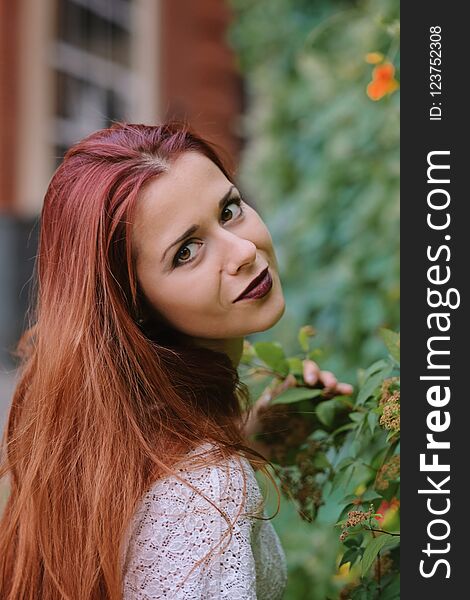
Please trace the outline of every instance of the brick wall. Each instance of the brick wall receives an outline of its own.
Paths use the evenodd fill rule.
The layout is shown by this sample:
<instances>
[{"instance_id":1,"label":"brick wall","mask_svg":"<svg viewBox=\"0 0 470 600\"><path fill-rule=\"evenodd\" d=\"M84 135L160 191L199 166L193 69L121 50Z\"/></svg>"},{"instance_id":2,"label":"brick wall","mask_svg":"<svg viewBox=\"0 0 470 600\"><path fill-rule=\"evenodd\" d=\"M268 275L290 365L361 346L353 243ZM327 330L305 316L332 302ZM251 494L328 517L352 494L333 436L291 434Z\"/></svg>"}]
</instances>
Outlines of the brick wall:
<instances>
[{"instance_id":1,"label":"brick wall","mask_svg":"<svg viewBox=\"0 0 470 600\"><path fill-rule=\"evenodd\" d=\"M242 141L237 133L238 117L242 109L243 99L242 81L236 63L236 58L225 39L226 31L231 19L231 14L226 0L162 0L161 29L162 36L161 57L161 104L163 117L187 118L200 133L223 147L235 166L238 161Z\"/></svg>"},{"instance_id":2,"label":"brick wall","mask_svg":"<svg viewBox=\"0 0 470 600\"><path fill-rule=\"evenodd\" d=\"M20 39L18 29L20 0L13 2L9 0L0 0L0 129L1 133L0 148L0 213L10 211L14 205L15 195L15 176L16 128L18 99L17 78L17 54L16 46Z\"/></svg>"}]
</instances>

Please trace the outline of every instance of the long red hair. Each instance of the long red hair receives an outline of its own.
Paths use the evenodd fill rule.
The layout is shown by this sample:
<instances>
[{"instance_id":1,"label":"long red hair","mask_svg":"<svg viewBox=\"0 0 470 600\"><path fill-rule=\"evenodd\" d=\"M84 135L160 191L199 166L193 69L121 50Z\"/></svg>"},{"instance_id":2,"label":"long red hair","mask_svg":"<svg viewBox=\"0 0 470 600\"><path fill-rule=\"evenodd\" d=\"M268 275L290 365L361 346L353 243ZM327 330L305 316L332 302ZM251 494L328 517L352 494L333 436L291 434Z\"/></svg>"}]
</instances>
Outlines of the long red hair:
<instances>
[{"instance_id":1,"label":"long red hair","mask_svg":"<svg viewBox=\"0 0 470 600\"><path fill-rule=\"evenodd\" d=\"M240 426L249 403L248 392L226 354L192 346L147 304L138 286L131 243L131 226L134 206L145 183L161 174L181 152L198 151L214 162L229 179L233 180L213 146L195 134L187 125L173 122L157 126L119 123L96 132L71 147L50 181L42 209L36 271L36 290L30 313L30 326L18 344L17 353L21 359L20 372L3 437L0 479L8 479L9 493L0 522L0 597L4 600L49 600L120 599L122 595L121 556L126 530L143 494L159 476L178 475L172 466L203 441L214 441L218 455L204 455L204 464L236 454L247 455L272 480L263 457L245 445Z\"/></svg>"}]
</instances>

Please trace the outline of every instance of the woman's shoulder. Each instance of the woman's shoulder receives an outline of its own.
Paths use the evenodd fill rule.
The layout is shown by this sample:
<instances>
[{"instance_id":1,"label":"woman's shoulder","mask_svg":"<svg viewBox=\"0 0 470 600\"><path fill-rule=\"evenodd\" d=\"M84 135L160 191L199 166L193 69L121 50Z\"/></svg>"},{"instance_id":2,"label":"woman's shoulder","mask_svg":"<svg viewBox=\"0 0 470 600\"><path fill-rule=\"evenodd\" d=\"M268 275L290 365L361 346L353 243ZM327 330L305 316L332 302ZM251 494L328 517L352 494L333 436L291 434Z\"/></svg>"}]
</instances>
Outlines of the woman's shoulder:
<instances>
[{"instance_id":1,"label":"woman's shoulder","mask_svg":"<svg viewBox=\"0 0 470 600\"><path fill-rule=\"evenodd\" d=\"M169 508L175 509L179 507L186 511L191 508L201 510L205 508L210 510L211 501L224 508L229 514L235 512L238 507L244 503L244 510L256 512L262 498L259 486L252 466L245 457L238 455L223 456L215 445L210 442L205 442L187 453L184 459L174 467L175 474L170 474L155 481L145 494L142 501L140 511L165 511Z\"/></svg>"},{"instance_id":2,"label":"woman's shoulder","mask_svg":"<svg viewBox=\"0 0 470 600\"><path fill-rule=\"evenodd\" d=\"M226 517L239 528L250 531L257 521L251 517L263 515L263 497L251 465L245 457L234 455L227 457L218 454L217 447L209 443L204 443L187 453L184 460L174 467L175 475L170 475L157 479L144 494L129 525L123 549L123 561L131 543L132 553L139 552L139 547L153 546L153 540L157 540L161 543L175 535L190 548L199 544L198 536L215 539L219 533L228 527ZM206 456L206 461L200 459Z\"/></svg>"}]
</instances>

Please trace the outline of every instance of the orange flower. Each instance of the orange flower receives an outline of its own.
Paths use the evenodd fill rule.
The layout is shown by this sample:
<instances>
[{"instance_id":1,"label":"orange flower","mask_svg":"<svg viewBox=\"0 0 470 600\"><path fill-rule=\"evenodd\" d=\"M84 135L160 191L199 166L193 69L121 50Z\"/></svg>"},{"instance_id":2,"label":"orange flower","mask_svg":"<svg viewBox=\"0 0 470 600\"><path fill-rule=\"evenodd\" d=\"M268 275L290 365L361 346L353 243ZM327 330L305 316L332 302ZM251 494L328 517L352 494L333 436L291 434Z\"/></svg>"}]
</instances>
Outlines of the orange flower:
<instances>
[{"instance_id":1,"label":"orange flower","mask_svg":"<svg viewBox=\"0 0 470 600\"><path fill-rule=\"evenodd\" d=\"M375 67L372 73L372 81L368 84L367 91L369 98L375 101L379 100L386 95L391 93L399 87L398 81L394 78L395 68L390 62L386 62Z\"/></svg>"}]
</instances>

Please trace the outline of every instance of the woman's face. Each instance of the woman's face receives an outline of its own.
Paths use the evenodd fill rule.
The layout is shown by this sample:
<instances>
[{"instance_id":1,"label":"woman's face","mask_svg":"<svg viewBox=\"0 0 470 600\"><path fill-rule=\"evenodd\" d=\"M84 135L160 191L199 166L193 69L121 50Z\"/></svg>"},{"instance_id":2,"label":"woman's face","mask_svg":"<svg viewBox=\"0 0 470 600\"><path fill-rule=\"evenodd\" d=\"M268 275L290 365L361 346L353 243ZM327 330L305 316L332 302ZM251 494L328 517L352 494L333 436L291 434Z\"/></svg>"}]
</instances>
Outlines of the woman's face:
<instances>
[{"instance_id":1,"label":"woman's face","mask_svg":"<svg viewBox=\"0 0 470 600\"><path fill-rule=\"evenodd\" d=\"M137 202L133 231L133 240L138 280L147 300L175 328L191 337L217 340L243 337L251 333L263 331L274 325L284 313L285 307L277 263L270 233L256 211L241 200L239 192L211 160L192 150L183 154L171 163L169 170L148 183ZM264 297L235 300L267 266L272 279L272 287Z\"/></svg>"}]
</instances>

